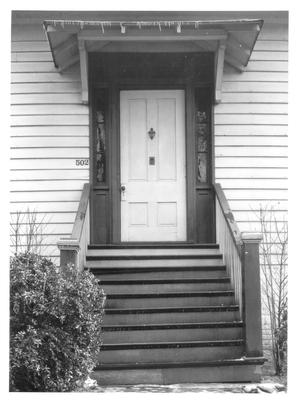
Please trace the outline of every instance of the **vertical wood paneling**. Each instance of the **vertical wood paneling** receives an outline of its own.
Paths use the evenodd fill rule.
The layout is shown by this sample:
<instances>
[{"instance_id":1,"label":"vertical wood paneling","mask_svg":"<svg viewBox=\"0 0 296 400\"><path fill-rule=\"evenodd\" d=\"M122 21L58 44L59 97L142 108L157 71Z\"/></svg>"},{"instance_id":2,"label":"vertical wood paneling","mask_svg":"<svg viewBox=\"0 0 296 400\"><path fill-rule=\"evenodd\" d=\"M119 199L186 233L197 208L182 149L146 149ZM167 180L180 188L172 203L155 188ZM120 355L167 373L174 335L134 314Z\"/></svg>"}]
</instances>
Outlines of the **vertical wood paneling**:
<instances>
[{"instance_id":1,"label":"vertical wood paneling","mask_svg":"<svg viewBox=\"0 0 296 400\"><path fill-rule=\"evenodd\" d=\"M88 165L76 165L76 159L89 159L89 133L88 106L81 104L79 67L75 66L70 70L61 74L55 69L48 43L41 24L35 25L12 25L11 86L11 161L10 165L11 171L10 177L11 181L11 219L15 222L18 211L22 212L21 239L23 244L26 244L25 234L28 228L28 211L35 212L40 228L41 254L52 257L55 262L59 261L59 252L56 246L57 239L63 236L67 236L71 233L80 197L84 183L89 181L89 170Z\"/></svg>"}]
</instances>

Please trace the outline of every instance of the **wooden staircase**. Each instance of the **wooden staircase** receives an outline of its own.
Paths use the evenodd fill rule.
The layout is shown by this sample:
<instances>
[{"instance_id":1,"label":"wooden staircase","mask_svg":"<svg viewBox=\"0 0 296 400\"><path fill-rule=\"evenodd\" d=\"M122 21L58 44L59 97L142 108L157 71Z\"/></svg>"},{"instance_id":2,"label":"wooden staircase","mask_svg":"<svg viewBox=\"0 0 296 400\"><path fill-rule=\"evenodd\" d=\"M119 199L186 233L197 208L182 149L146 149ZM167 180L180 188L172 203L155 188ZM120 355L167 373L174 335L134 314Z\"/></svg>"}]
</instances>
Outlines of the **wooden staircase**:
<instances>
[{"instance_id":1,"label":"wooden staircase","mask_svg":"<svg viewBox=\"0 0 296 400\"><path fill-rule=\"evenodd\" d=\"M240 317L239 306L236 302L233 289L218 245L169 244L164 245L148 243L142 244L89 246L86 256L86 268L93 272L100 282L107 296L107 300L103 322L103 343L98 364L92 376L102 385L117 385L146 383L153 384L164 384L198 382L215 382L256 381L260 380L260 366L264 360L260 357L245 357L244 324Z\"/></svg>"}]
</instances>

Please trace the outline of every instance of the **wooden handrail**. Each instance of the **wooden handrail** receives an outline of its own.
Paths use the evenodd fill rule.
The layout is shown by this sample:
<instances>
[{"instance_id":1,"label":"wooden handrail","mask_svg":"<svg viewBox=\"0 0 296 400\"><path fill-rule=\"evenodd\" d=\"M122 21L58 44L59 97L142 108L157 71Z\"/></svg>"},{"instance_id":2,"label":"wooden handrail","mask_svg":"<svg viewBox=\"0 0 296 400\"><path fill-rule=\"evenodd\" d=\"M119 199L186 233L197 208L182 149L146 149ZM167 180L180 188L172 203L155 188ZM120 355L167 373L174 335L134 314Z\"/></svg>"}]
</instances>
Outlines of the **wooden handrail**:
<instances>
[{"instance_id":1,"label":"wooden handrail","mask_svg":"<svg viewBox=\"0 0 296 400\"><path fill-rule=\"evenodd\" d=\"M75 239L80 240L81 238L84 223L88 205L90 192L90 185L89 183L85 183L83 189L75 219L73 228L72 230L71 239Z\"/></svg>"},{"instance_id":2,"label":"wooden handrail","mask_svg":"<svg viewBox=\"0 0 296 400\"><path fill-rule=\"evenodd\" d=\"M62 266L68 264L70 264L80 271L84 268L86 252L89 239L89 207L90 185L89 183L85 183L82 192L73 227L71 237L69 238L62 238L58 241L57 245L60 250L60 265Z\"/></svg>"},{"instance_id":3,"label":"wooden handrail","mask_svg":"<svg viewBox=\"0 0 296 400\"><path fill-rule=\"evenodd\" d=\"M239 255L241 254L241 247L242 243L241 234L237 224L232 213L231 209L220 184L218 183L213 184L215 191L217 199L219 203L229 229L237 248Z\"/></svg>"}]
</instances>

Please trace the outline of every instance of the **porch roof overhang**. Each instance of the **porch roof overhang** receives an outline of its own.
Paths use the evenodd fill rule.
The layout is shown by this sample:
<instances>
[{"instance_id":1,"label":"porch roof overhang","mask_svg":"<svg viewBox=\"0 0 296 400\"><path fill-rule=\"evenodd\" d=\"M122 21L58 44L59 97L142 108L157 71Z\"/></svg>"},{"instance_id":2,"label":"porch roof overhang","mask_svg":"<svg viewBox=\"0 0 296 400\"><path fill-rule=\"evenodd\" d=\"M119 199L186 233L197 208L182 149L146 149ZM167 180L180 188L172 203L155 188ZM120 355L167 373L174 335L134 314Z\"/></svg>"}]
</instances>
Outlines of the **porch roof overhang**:
<instances>
[{"instance_id":1,"label":"porch roof overhang","mask_svg":"<svg viewBox=\"0 0 296 400\"><path fill-rule=\"evenodd\" d=\"M185 21L177 20L159 21L91 21L69 20L45 20L43 24L50 47L55 67L62 73L75 64L80 62L80 68L82 88L82 103L88 103L88 78L87 53L104 51L132 51L129 49L137 49L133 51L143 51L147 48L151 51L165 51L169 49L180 49L201 52L215 52L215 99L218 103L221 99L221 90L224 62L230 65L242 73L248 64L251 54L263 24L263 19L241 19L239 20L215 20ZM146 46L140 46L145 42Z\"/></svg>"}]
</instances>

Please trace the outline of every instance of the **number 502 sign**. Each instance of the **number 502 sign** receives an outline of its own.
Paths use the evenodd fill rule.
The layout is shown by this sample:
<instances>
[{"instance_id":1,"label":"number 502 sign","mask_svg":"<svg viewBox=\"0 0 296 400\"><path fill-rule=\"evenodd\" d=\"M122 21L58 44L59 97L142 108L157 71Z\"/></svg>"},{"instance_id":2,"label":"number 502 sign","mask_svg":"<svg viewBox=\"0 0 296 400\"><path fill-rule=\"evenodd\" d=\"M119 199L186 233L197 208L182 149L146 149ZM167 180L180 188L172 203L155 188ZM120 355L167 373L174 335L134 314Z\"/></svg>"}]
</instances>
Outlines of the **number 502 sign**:
<instances>
[{"instance_id":1,"label":"number 502 sign","mask_svg":"<svg viewBox=\"0 0 296 400\"><path fill-rule=\"evenodd\" d=\"M88 166L89 164L89 160L87 159L76 159L76 166Z\"/></svg>"}]
</instances>

